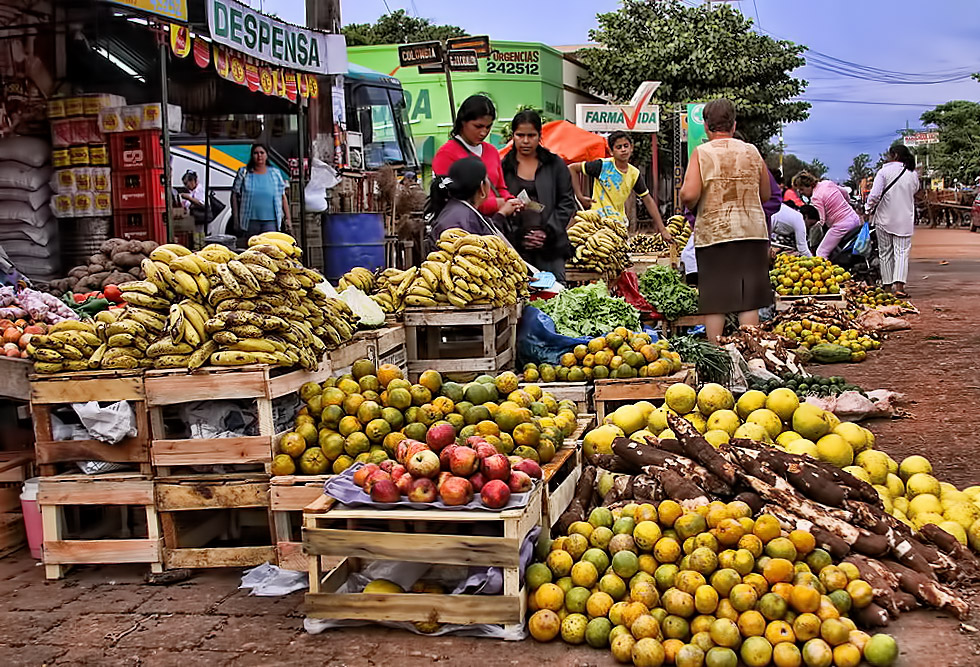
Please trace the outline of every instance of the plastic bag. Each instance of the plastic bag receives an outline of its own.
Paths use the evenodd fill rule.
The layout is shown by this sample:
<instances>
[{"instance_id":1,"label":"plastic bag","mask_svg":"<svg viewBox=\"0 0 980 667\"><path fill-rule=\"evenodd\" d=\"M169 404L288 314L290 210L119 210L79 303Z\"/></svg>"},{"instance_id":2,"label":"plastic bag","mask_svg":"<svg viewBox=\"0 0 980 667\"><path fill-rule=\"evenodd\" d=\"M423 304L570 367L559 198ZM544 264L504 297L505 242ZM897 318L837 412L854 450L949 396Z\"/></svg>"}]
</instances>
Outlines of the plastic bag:
<instances>
[{"instance_id":1,"label":"plastic bag","mask_svg":"<svg viewBox=\"0 0 980 667\"><path fill-rule=\"evenodd\" d=\"M576 338L558 334L553 320L532 305L524 308L518 328L517 345L518 367L528 363L543 363L556 364L562 354L572 349L576 345L589 343L589 337Z\"/></svg>"},{"instance_id":2,"label":"plastic bag","mask_svg":"<svg viewBox=\"0 0 980 667\"><path fill-rule=\"evenodd\" d=\"M326 191L336 186L340 182L337 174L329 164L314 158L311 165L310 179L304 191L306 209L307 213L321 213L327 210L328 206Z\"/></svg>"},{"instance_id":3,"label":"plastic bag","mask_svg":"<svg viewBox=\"0 0 980 667\"><path fill-rule=\"evenodd\" d=\"M855 239L852 249L852 254L865 257L869 256L871 252L871 248L870 227L869 222L865 221L860 231Z\"/></svg>"},{"instance_id":4,"label":"plastic bag","mask_svg":"<svg viewBox=\"0 0 980 667\"><path fill-rule=\"evenodd\" d=\"M251 589L250 595L270 597L275 596L283 596L308 587L308 573L284 570L267 562L254 568L244 571L239 589Z\"/></svg>"},{"instance_id":5,"label":"plastic bag","mask_svg":"<svg viewBox=\"0 0 980 667\"><path fill-rule=\"evenodd\" d=\"M128 402L121 401L102 408L96 400L85 403L72 403L73 409L92 438L113 445L128 437L135 437L137 433L134 412Z\"/></svg>"},{"instance_id":6,"label":"plastic bag","mask_svg":"<svg viewBox=\"0 0 980 667\"><path fill-rule=\"evenodd\" d=\"M663 319L663 317L642 295L639 290L638 279L637 275L632 271L624 271L614 286L616 294L622 297L625 301L641 312L656 320Z\"/></svg>"}]
</instances>

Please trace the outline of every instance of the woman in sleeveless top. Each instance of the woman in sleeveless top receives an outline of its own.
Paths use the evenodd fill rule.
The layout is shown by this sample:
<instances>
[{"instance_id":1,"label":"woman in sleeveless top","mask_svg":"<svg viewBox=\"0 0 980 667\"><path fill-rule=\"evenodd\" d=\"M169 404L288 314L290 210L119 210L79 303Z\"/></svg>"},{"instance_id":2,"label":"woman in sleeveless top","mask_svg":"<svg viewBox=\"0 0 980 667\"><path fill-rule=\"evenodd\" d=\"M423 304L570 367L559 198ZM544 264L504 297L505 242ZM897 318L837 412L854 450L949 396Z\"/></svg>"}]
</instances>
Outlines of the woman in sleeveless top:
<instances>
[{"instance_id":1,"label":"woman in sleeveless top","mask_svg":"<svg viewBox=\"0 0 980 667\"><path fill-rule=\"evenodd\" d=\"M708 103L704 109L704 119L709 142L695 148L680 194L683 205L697 212L694 234L694 244L699 276L699 311L707 317L705 323L708 340L715 342L722 335L726 313L737 312L740 324L758 324L758 309L772 304L773 298L769 278L769 235L762 203L771 197L770 176L762 157L754 146L733 138L735 130L735 108L730 100L720 99Z\"/></svg>"}]
</instances>

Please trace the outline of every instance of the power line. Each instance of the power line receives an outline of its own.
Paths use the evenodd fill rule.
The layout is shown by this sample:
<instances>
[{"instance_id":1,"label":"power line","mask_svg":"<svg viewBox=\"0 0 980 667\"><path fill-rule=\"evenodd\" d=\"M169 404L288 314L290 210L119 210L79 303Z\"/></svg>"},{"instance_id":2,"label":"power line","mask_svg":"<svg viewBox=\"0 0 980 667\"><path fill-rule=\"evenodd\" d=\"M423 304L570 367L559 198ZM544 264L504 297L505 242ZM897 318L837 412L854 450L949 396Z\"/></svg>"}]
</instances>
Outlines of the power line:
<instances>
[{"instance_id":1,"label":"power line","mask_svg":"<svg viewBox=\"0 0 980 667\"><path fill-rule=\"evenodd\" d=\"M753 0L753 7L755 12L757 25L758 25L760 30L762 30L761 21L761 19L759 15L759 11L757 5L756 0Z\"/></svg>"},{"instance_id":2,"label":"power line","mask_svg":"<svg viewBox=\"0 0 980 667\"><path fill-rule=\"evenodd\" d=\"M847 104L870 105L895 106L906 106L927 108L931 108L936 106L935 104L913 103L906 103L883 101L846 100L838 99L806 98L800 98L800 101L816 103L834 103Z\"/></svg>"}]
</instances>

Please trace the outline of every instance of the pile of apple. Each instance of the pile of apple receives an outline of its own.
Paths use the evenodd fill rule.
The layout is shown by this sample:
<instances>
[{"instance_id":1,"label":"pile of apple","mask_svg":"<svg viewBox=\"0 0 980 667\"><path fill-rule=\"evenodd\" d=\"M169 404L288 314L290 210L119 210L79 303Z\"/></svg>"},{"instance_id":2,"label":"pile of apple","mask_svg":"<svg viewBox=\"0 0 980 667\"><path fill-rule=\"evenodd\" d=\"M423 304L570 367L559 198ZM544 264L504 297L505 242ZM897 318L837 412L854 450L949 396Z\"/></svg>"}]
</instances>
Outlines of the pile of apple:
<instances>
[{"instance_id":1,"label":"pile of apple","mask_svg":"<svg viewBox=\"0 0 980 667\"><path fill-rule=\"evenodd\" d=\"M455 430L451 424L443 423L431 427L426 434L426 442L409 439L401 440L397 446L395 460L386 460L379 464L367 463L354 472L353 481L377 503L398 503L404 495L412 503L432 503L439 499L446 505L459 506L469 504L478 492L483 505L494 510L507 506L512 493L524 493L531 489L535 479L542 479L542 470L538 463L530 459L504 455L481 436L471 436L461 445L456 444Z\"/></svg>"}]
</instances>

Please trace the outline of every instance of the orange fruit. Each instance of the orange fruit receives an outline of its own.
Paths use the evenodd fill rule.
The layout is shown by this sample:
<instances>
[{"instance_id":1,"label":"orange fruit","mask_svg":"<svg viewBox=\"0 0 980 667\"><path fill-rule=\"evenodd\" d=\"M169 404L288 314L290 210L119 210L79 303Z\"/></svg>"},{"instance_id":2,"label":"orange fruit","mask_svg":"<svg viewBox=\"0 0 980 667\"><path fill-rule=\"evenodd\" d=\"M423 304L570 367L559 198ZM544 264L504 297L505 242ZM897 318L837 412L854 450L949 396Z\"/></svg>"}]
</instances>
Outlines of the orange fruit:
<instances>
[{"instance_id":1,"label":"orange fruit","mask_svg":"<svg viewBox=\"0 0 980 667\"><path fill-rule=\"evenodd\" d=\"M821 596L819 592L814 588L804 585L795 585L790 595L789 601L794 610L800 613L810 613L815 612L820 608Z\"/></svg>"},{"instance_id":2,"label":"orange fruit","mask_svg":"<svg viewBox=\"0 0 980 667\"><path fill-rule=\"evenodd\" d=\"M765 565L762 573L769 584L786 583L792 582L795 575L795 570L793 562L782 558L771 558Z\"/></svg>"}]
</instances>

